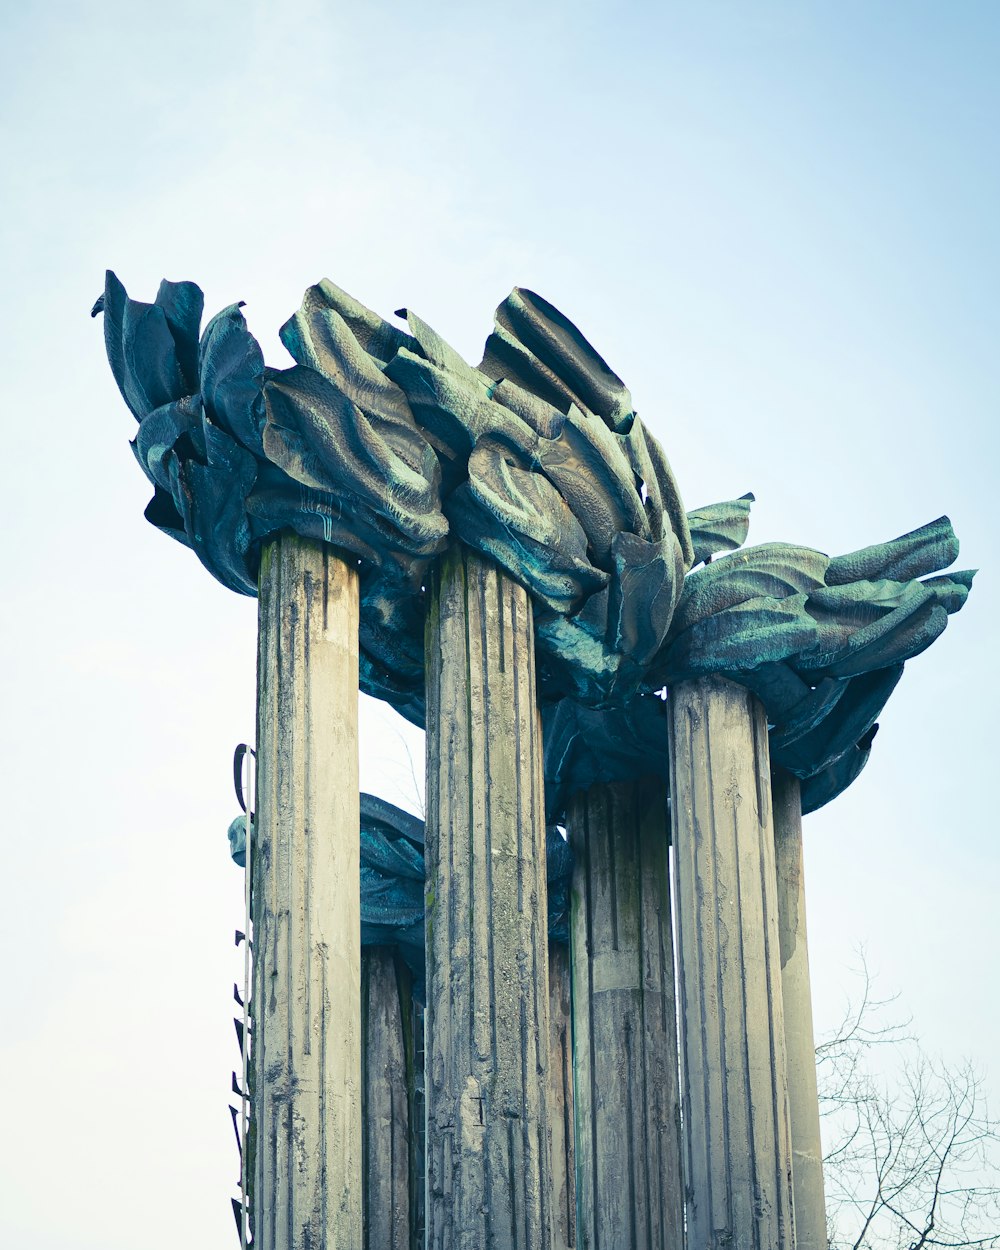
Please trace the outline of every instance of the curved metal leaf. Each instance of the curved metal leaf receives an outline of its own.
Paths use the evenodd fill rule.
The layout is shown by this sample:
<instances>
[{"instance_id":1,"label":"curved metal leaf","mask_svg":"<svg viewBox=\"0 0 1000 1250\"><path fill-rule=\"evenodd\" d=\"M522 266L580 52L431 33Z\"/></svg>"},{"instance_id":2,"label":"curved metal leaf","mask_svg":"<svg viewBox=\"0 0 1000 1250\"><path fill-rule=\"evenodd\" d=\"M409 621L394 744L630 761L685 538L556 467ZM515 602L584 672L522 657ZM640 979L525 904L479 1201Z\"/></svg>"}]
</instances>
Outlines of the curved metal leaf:
<instances>
[{"instance_id":1,"label":"curved metal leaf","mask_svg":"<svg viewBox=\"0 0 1000 1250\"><path fill-rule=\"evenodd\" d=\"M199 389L199 334L204 305L204 297L200 287L191 281L171 282L165 279L161 282L155 301L156 306L162 309L173 340L179 365L187 391L191 393Z\"/></svg>"},{"instance_id":2,"label":"curved metal leaf","mask_svg":"<svg viewBox=\"0 0 1000 1250\"><path fill-rule=\"evenodd\" d=\"M755 499L753 493L748 493L738 499L718 503L688 512L687 517L689 523L695 564L705 562L718 553L732 551L742 547L748 534L750 508Z\"/></svg>"},{"instance_id":3,"label":"curved metal leaf","mask_svg":"<svg viewBox=\"0 0 1000 1250\"><path fill-rule=\"evenodd\" d=\"M162 307L129 299L126 290L110 269L107 273L103 305L106 352L118 386L131 411L140 420L151 411L191 393L181 369L174 338Z\"/></svg>"},{"instance_id":4,"label":"curved metal leaf","mask_svg":"<svg viewBox=\"0 0 1000 1250\"><path fill-rule=\"evenodd\" d=\"M263 445L264 407L262 389L265 372L263 355L259 345L248 329L239 304L233 304L219 312L207 325L199 347L198 367L200 387L206 408L214 422L229 433L261 460L265 455Z\"/></svg>"},{"instance_id":5,"label":"curved metal leaf","mask_svg":"<svg viewBox=\"0 0 1000 1250\"><path fill-rule=\"evenodd\" d=\"M901 582L922 577L952 564L959 555L959 544L948 517L942 517L888 542L871 546L831 559L826 582L831 587L855 582L889 580Z\"/></svg>"}]
</instances>

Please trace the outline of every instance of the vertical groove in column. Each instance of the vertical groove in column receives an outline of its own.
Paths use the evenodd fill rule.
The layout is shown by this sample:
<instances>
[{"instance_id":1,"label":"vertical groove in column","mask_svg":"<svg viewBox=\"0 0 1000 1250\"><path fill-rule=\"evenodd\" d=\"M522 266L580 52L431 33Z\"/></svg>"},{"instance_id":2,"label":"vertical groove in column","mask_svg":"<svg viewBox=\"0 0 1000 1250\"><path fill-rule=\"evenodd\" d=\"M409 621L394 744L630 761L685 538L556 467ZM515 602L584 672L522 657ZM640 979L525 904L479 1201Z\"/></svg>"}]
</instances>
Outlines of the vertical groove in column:
<instances>
[{"instance_id":1,"label":"vertical groove in column","mask_svg":"<svg viewBox=\"0 0 1000 1250\"><path fill-rule=\"evenodd\" d=\"M257 848L254 858L254 1095L258 1137L255 1195L255 1243L263 1250L335 1250L362 1245L359 819L357 739L358 587L356 568L321 545L285 535L268 546L262 558L259 602Z\"/></svg>"},{"instance_id":2,"label":"vertical groove in column","mask_svg":"<svg viewBox=\"0 0 1000 1250\"><path fill-rule=\"evenodd\" d=\"M427 892L426 1137L428 1246L476 1249L550 1250L548 1099L549 1030L548 961L540 731L535 689L532 617L526 593L489 562L458 546L444 556L434 577L426 634L428 812L426 834Z\"/></svg>"},{"instance_id":3,"label":"vertical groove in column","mask_svg":"<svg viewBox=\"0 0 1000 1250\"><path fill-rule=\"evenodd\" d=\"M576 1182L570 953L566 944L552 943L549 948L550 1042L550 1097L549 1122L553 1239L553 1250L576 1250Z\"/></svg>"},{"instance_id":4,"label":"vertical groove in column","mask_svg":"<svg viewBox=\"0 0 1000 1250\"><path fill-rule=\"evenodd\" d=\"M649 1250L681 1250L683 1234L675 993L669 882L669 845L666 786L653 778L634 782L596 785L571 798L566 822L575 859L571 912L573 1038L579 1245L587 1250L617 1250L617 1246Z\"/></svg>"},{"instance_id":5,"label":"vertical groove in column","mask_svg":"<svg viewBox=\"0 0 1000 1250\"><path fill-rule=\"evenodd\" d=\"M798 1250L827 1250L826 1214L806 922L800 782L784 770L776 770L772 775L779 943L790 1118L796 1237Z\"/></svg>"},{"instance_id":6,"label":"vertical groove in column","mask_svg":"<svg viewBox=\"0 0 1000 1250\"><path fill-rule=\"evenodd\" d=\"M687 1232L690 1250L730 1245L767 1250L791 1250L795 1247L788 1100L766 722L759 704L742 688L721 679L711 678L682 684L671 691L672 808L684 1093Z\"/></svg>"},{"instance_id":7,"label":"vertical groove in column","mask_svg":"<svg viewBox=\"0 0 1000 1250\"><path fill-rule=\"evenodd\" d=\"M412 1044L412 1032L404 1029L403 1011L410 1008L411 988L407 971L390 948L367 949L362 956L362 1002L364 1019L363 1062L364 1250L410 1250L411 1211L408 1071L412 1069L413 1054L407 1054L407 1040Z\"/></svg>"}]
</instances>

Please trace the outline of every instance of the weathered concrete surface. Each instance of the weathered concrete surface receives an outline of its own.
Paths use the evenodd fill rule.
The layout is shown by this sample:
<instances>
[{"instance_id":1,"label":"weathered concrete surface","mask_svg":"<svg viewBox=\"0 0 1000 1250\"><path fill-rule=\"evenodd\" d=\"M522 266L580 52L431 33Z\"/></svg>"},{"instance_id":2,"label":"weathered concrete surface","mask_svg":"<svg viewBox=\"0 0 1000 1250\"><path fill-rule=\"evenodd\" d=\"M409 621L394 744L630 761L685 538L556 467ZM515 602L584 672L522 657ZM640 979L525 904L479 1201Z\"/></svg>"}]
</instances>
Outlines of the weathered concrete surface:
<instances>
[{"instance_id":1,"label":"weathered concrete surface","mask_svg":"<svg viewBox=\"0 0 1000 1250\"><path fill-rule=\"evenodd\" d=\"M571 917L575 1099L577 1151L579 1245L587 1250L610 1250L619 1246L645 1250L682 1250L683 1212L673 950L668 869L669 836L666 786L660 779L650 778L639 781L599 784L570 798L567 827L575 859Z\"/></svg>"},{"instance_id":2,"label":"weathered concrete surface","mask_svg":"<svg viewBox=\"0 0 1000 1250\"><path fill-rule=\"evenodd\" d=\"M767 731L763 709L746 690L720 678L705 678L671 688L671 784L680 984L680 1029L683 1060L684 1160L688 1249L791 1250L795 1246L791 1156Z\"/></svg>"},{"instance_id":3,"label":"weathered concrete surface","mask_svg":"<svg viewBox=\"0 0 1000 1250\"><path fill-rule=\"evenodd\" d=\"M362 952L363 1100L364 1250L411 1250L410 1082L413 1062L412 1046L410 978L391 948L373 947Z\"/></svg>"},{"instance_id":4,"label":"weathered concrete surface","mask_svg":"<svg viewBox=\"0 0 1000 1250\"><path fill-rule=\"evenodd\" d=\"M780 956L793 1167L796 1239L797 1250L827 1250L826 1214L806 922L800 785L797 778L778 768L772 773Z\"/></svg>"},{"instance_id":5,"label":"weathered concrete surface","mask_svg":"<svg viewBox=\"0 0 1000 1250\"><path fill-rule=\"evenodd\" d=\"M553 1238L553 1250L572 1250L577 1244L575 1140L570 952L565 944L552 942L549 947L550 1053L550 1094L549 1119Z\"/></svg>"},{"instance_id":6,"label":"weathered concrete surface","mask_svg":"<svg viewBox=\"0 0 1000 1250\"><path fill-rule=\"evenodd\" d=\"M426 849L427 1002L426 1025L427 1133L427 1245L430 1250L549 1250L551 1243L548 1114L549 1000L541 729L536 700L531 606L524 591L495 566L458 545L443 557L432 584L427 626L427 804Z\"/></svg>"},{"instance_id":7,"label":"weathered concrete surface","mask_svg":"<svg viewBox=\"0 0 1000 1250\"><path fill-rule=\"evenodd\" d=\"M265 549L261 568L259 609L257 847L254 856L254 932L253 1045L257 1147L255 1174L255 1246L263 1250L354 1250L362 1244L359 809L357 726L358 676L358 580L355 566L324 545L285 535Z\"/></svg>"}]
</instances>

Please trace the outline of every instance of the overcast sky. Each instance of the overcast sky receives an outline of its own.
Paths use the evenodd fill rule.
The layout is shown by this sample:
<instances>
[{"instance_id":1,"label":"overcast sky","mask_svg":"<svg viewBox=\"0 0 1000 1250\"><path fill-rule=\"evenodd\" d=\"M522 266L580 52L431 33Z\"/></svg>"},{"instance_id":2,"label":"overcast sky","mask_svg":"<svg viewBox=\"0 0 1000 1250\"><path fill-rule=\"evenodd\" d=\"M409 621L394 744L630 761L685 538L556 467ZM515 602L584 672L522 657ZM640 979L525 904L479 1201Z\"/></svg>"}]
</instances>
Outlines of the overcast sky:
<instances>
[{"instance_id":1,"label":"overcast sky","mask_svg":"<svg viewBox=\"0 0 1000 1250\"><path fill-rule=\"evenodd\" d=\"M101 325L87 316L111 266L135 297L151 299L162 276L199 282L210 314L239 298L271 364L288 363L276 333L309 284L326 275L382 314L410 305L475 363L496 305L516 283L534 288L573 318L630 386L639 412L667 449L689 508L755 491L750 542L783 539L838 553L898 535L947 511L964 545L958 567L983 567L968 605L929 652L912 661L884 716L869 768L849 792L805 823L809 921L818 1029L836 1020L859 943L933 1054L976 1058L1000 1087L996 961L996 570L998 381L1000 8L989 2L649 3L531 0L500 4L236 0L8 4L0 13L3 531L4 990L0 1012L0 1244L24 1250L209 1250L236 1245L229 1199L239 1169L227 1110L229 1074L238 1059L231 1020L243 883L227 852L233 745L253 735L256 605L217 586L192 555L142 520L149 489L127 446L135 427L105 364ZM403 737L422 773L421 741L384 708L364 703L362 786L410 808L417 802Z\"/></svg>"}]
</instances>

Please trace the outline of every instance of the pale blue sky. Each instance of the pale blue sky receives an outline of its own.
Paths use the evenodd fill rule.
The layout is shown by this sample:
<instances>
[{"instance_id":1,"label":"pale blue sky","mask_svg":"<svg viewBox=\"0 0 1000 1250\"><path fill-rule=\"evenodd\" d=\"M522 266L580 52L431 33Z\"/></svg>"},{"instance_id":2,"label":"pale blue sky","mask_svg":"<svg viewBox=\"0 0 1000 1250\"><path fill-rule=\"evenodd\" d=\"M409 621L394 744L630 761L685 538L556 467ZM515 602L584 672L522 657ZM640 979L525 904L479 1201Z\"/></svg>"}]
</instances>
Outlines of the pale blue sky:
<instances>
[{"instance_id":1,"label":"pale blue sky","mask_svg":"<svg viewBox=\"0 0 1000 1250\"><path fill-rule=\"evenodd\" d=\"M838 552L893 536L948 511L964 544L960 567L983 566L969 605L930 652L912 662L884 717L869 769L852 790L806 823L809 906L818 1024L836 1018L855 944L864 942L886 988L898 988L930 1048L952 1059L974 1054L1000 1087L996 961L997 821L993 796L998 599L990 527L996 522L998 385L1000 7L990 3L511 3L501 7L451 3L131 3L4 5L0 14L3 503L5 526L3 752L7 808L2 926L6 973L0 1040L5 1130L0 1136L0 1243L24 1250L160 1250L233 1245L229 1197L237 1168L226 1104L235 1051L229 994L240 968L231 935L241 916L240 873L227 862L231 747L252 733L255 612L141 518L149 490L126 445L134 426L105 365L100 326L86 316L110 265L136 296L150 298L161 276L199 281L211 312L240 298L272 364L286 359L275 334L310 282L327 275L384 314L407 303L475 361L496 305L516 282L536 289L575 319L631 387L639 410L667 449L689 508L754 490L751 542L780 538ZM413 803L408 765L387 713L366 707L362 782L389 799Z\"/></svg>"}]
</instances>

